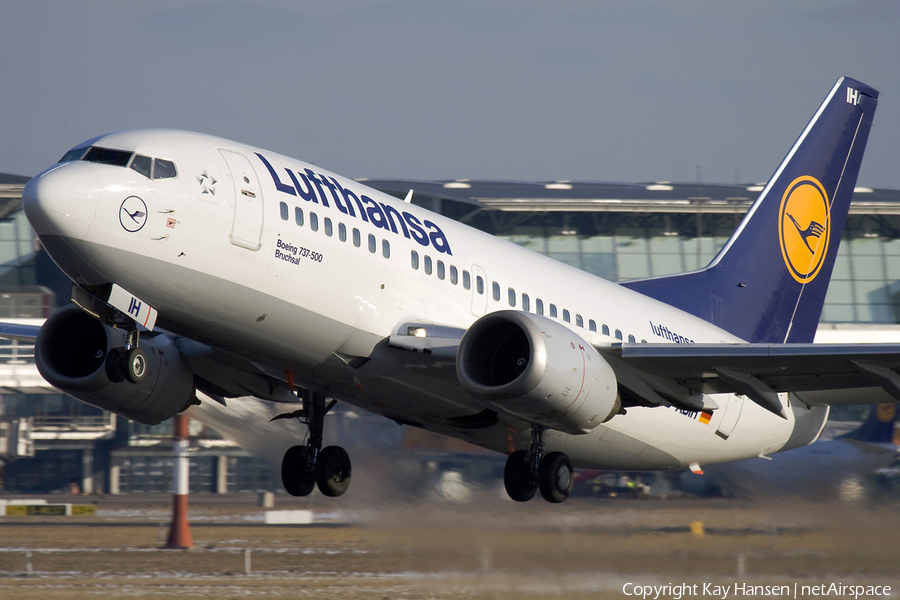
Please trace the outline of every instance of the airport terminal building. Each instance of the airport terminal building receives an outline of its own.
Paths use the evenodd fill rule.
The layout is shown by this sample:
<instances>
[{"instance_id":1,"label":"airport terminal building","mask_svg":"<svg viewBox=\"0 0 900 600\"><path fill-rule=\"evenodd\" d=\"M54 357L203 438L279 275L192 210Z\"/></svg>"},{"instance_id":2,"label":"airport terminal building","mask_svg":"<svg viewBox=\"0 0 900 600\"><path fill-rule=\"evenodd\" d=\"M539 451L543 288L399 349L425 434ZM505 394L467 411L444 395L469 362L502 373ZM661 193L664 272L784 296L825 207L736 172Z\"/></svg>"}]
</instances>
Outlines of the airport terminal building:
<instances>
[{"instance_id":1,"label":"airport terminal building","mask_svg":"<svg viewBox=\"0 0 900 600\"><path fill-rule=\"evenodd\" d=\"M676 184L672 183L622 184L559 182L529 183L460 180L432 182L393 180L364 180L365 184L403 199L413 189L412 202L491 234L614 282L703 268L728 239L760 191L763 185ZM153 427L135 424L80 402L47 386L34 367L32 346L0 340L0 492L37 493L78 490L84 493L168 492L171 488L171 423ZM877 341L900 340L900 190L856 189L821 318L820 337ZM70 284L42 250L21 209L21 192L28 178L0 175L0 319L39 323L69 299ZM281 489L277 467L222 439L217 433L195 422L192 428L191 491L219 493Z\"/></svg>"}]
</instances>

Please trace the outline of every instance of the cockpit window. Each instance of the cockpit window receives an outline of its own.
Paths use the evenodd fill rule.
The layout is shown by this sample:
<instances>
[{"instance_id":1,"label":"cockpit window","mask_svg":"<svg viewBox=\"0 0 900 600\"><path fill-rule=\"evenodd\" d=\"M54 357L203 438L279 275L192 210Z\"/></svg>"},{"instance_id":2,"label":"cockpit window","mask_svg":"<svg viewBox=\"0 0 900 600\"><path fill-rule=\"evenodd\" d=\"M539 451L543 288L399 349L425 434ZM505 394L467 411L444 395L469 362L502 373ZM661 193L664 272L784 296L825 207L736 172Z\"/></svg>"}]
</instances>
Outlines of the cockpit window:
<instances>
[{"instance_id":1,"label":"cockpit window","mask_svg":"<svg viewBox=\"0 0 900 600\"><path fill-rule=\"evenodd\" d=\"M175 178L177 174L175 166L172 161L160 159L154 159L155 165L154 163L153 179L158 179Z\"/></svg>"},{"instance_id":2,"label":"cockpit window","mask_svg":"<svg viewBox=\"0 0 900 600\"><path fill-rule=\"evenodd\" d=\"M117 166L126 166L131 158L133 152L97 147L91 147L82 159L88 162L92 162Z\"/></svg>"},{"instance_id":3,"label":"cockpit window","mask_svg":"<svg viewBox=\"0 0 900 600\"><path fill-rule=\"evenodd\" d=\"M64 155L58 162L61 163L75 161L82 159L87 152L91 147L84 147L71 150Z\"/></svg>"},{"instance_id":4,"label":"cockpit window","mask_svg":"<svg viewBox=\"0 0 900 600\"><path fill-rule=\"evenodd\" d=\"M133 170L143 175L149 179L151 178L152 161L151 157L136 154L132 160L130 167Z\"/></svg>"},{"instance_id":5,"label":"cockpit window","mask_svg":"<svg viewBox=\"0 0 900 600\"><path fill-rule=\"evenodd\" d=\"M135 154L128 151L111 149L94 146L72 149L65 154L59 162L61 163L81 160L91 162L124 167L128 167L150 179L165 179L177 177L177 169L172 161Z\"/></svg>"}]
</instances>

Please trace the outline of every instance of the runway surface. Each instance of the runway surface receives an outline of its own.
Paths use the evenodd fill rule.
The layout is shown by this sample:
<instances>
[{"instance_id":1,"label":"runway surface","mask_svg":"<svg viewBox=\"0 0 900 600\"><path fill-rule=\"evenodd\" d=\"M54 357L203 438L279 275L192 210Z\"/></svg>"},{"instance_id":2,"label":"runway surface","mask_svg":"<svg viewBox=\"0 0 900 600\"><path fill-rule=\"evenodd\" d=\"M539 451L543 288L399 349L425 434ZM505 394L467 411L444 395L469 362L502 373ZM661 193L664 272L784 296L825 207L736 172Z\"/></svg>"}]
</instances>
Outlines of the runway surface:
<instances>
[{"instance_id":1,"label":"runway surface","mask_svg":"<svg viewBox=\"0 0 900 600\"><path fill-rule=\"evenodd\" d=\"M278 498L275 509L306 508L317 514L314 526L266 526L255 496L191 497L193 550L161 550L167 529L169 498L161 496L78 499L97 502L97 517L0 517L0 598L55 600L98 597L159 598L327 598L332 599L439 598L614 598L629 600L622 587L629 583L640 585L697 584L701 593L703 583L760 585L851 584L892 586L890 597L900 597L900 502L818 503L795 499L761 501L573 499L558 507L537 501L520 506L491 491L480 493L465 504L434 501L329 501L320 497L304 500ZM26 575L29 552L32 572Z\"/></svg>"}]
</instances>

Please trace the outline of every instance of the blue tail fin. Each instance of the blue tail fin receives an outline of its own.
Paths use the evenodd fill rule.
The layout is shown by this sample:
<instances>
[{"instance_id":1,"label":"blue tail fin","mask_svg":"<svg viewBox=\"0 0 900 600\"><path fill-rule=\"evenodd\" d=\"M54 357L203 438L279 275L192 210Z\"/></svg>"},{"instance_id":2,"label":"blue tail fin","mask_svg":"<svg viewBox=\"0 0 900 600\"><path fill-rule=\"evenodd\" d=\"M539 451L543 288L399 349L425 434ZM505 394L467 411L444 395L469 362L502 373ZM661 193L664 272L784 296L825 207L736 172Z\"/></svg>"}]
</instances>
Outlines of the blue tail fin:
<instances>
[{"instance_id":1,"label":"blue tail fin","mask_svg":"<svg viewBox=\"0 0 900 600\"><path fill-rule=\"evenodd\" d=\"M890 404L881 404L873 406L871 411L866 421L857 429L846 434L842 438L875 443L893 443L895 422L898 411L898 407L896 403Z\"/></svg>"},{"instance_id":2,"label":"blue tail fin","mask_svg":"<svg viewBox=\"0 0 900 600\"><path fill-rule=\"evenodd\" d=\"M843 78L837 82L756 200L735 232L707 268L689 273L626 282L622 285L702 318L749 342L768 343L813 342L877 102L878 91L855 80Z\"/></svg>"}]
</instances>

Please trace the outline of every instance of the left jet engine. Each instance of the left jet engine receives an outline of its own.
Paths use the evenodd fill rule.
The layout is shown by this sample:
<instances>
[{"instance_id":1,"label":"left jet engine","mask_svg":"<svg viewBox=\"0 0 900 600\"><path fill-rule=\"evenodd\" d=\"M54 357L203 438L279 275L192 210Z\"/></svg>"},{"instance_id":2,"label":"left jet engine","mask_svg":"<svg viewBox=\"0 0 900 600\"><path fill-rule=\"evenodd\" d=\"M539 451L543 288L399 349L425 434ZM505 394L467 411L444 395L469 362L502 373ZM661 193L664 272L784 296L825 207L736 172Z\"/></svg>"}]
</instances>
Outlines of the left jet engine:
<instances>
[{"instance_id":1,"label":"left jet engine","mask_svg":"<svg viewBox=\"0 0 900 600\"><path fill-rule=\"evenodd\" d=\"M40 374L53 386L87 403L144 424L157 424L188 407L194 400L193 372L179 350L167 336L161 334L141 336L140 347L146 358L142 379L137 384L124 378L116 361L122 360L126 337L125 331L107 326L75 306L71 305L54 313L41 328L35 344L35 361Z\"/></svg>"},{"instance_id":2,"label":"left jet engine","mask_svg":"<svg viewBox=\"0 0 900 600\"><path fill-rule=\"evenodd\" d=\"M462 337L457 352L457 375L462 388L481 404L492 410L575 435L588 433L617 414L621 407L615 374L611 367L597 351L578 334L552 319L522 311L505 310L488 314L475 322Z\"/></svg>"}]
</instances>

